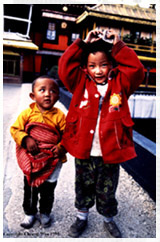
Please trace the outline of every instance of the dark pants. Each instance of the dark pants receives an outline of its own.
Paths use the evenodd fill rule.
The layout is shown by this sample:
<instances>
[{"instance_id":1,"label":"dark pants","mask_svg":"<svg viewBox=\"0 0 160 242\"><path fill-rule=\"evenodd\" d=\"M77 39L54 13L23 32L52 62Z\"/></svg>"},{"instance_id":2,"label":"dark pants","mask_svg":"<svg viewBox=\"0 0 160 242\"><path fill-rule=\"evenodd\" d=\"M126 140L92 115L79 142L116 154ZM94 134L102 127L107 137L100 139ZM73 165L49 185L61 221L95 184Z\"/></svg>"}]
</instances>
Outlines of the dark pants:
<instances>
[{"instance_id":1,"label":"dark pants","mask_svg":"<svg viewBox=\"0 0 160 242\"><path fill-rule=\"evenodd\" d=\"M76 171L76 180L75 184L76 196L75 205L77 209L90 208L94 205L96 198L96 207L98 212L104 216L109 217L115 216L117 213L117 207L118 203L115 197L116 189L118 184L119 172L119 164L104 164L101 157L90 157L90 159L86 160L75 159Z\"/></svg>"},{"instance_id":2,"label":"dark pants","mask_svg":"<svg viewBox=\"0 0 160 242\"><path fill-rule=\"evenodd\" d=\"M37 213L37 209L38 199L39 201L39 207L40 213L47 214L49 215L51 212L54 200L54 192L57 182L53 182L53 183L45 181L45 182L38 187L33 187L29 186L27 180L25 176L24 179L24 194L23 207L25 214L30 215L34 215ZM39 198L38 196L39 194Z\"/></svg>"}]
</instances>

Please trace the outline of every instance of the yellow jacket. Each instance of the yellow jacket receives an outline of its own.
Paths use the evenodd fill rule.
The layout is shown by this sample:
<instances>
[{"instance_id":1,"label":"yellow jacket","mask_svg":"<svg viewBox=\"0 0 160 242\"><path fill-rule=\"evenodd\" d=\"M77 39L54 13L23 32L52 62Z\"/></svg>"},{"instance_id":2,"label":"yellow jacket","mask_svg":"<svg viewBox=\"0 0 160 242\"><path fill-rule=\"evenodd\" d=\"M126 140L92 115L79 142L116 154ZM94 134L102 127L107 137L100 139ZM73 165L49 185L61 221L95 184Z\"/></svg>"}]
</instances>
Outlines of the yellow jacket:
<instances>
[{"instance_id":1,"label":"yellow jacket","mask_svg":"<svg viewBox=\"0 0 160 242\"><path fill-rule=\"evenodd\" d=\"M53 108L49 110L44 111L46 112L41 113L36 104L37 103L32 103L28 108L21 112L14 124L11 126L10 131L13 138L17 144L21 146L23 138L28 135L25 131L25 125L29 123L36 122L41 122L52 126L58 129L62 135L65 128L66 121L65 118L65 114L59 109L55 107L51 107ZM58 145L60 148L60 143Z\"/></svg>"}]
</instances>

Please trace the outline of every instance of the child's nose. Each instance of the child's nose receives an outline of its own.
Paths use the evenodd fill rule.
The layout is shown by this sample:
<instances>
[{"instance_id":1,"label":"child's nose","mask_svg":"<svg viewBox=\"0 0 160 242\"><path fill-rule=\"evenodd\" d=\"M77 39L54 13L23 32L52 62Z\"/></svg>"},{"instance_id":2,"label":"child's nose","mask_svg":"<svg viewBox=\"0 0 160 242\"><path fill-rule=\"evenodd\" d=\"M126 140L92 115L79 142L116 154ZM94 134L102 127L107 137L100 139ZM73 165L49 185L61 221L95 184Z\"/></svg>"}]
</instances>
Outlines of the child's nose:
<instances>
[{"instance_id":1,"label":"child's nose","mask_svg":"<svg viewBox=\"0 0 160 242\"><path fill-rule=\"evenodd\" d=\"M96 69L96 73L101 73L102 70L101 67L97 66Z\"/></svg>"},{"instance_id":2,"label":"child's nose","mask_svg":"<svg viewBox=\"0 0 160 242\"><path fill-rule=\"evenodd\" d=\"M46 96L49 96L50 95L50 91L48 90L46 90L45 93Z\"/></svg>"}]
</instances>

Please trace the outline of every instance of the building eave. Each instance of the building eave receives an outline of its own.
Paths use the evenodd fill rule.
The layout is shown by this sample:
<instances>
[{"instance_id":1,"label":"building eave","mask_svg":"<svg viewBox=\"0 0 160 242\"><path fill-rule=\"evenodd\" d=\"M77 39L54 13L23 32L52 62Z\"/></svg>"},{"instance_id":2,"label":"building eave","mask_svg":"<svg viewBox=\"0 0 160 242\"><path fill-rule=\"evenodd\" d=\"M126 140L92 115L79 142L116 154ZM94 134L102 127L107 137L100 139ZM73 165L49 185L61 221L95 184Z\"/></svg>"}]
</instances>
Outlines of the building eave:
<instances>
[{"instance_id":1,"label":"building eave","mask_svg":"<svg viewBox=\"0 0 160 242\"><path fill-rule=\"evenodd\" d=\"M86 7L86 10L76 19L76 23L78 24L84 21L89 16L97 18L108 19L119 21L128 22L132 23L137 24L147 25L156 26L156 21L155 12L153 9L149 9L141 8L138 6L132 6L121 4L99 4L93 7Z\"/></svg>"},{"instance_id":2,"label":"building eave","mask_svg":"<svg viewBox=\"0 0 160 242\"><path fill-rule=\"evenodd\" d=\"M21 41L15 40L3 39L3 46L6 47L11 47L23 49L36 50L37 50L40 48L32 42L30 41Z\"/></svg>"},{"instance_id":3,"label":"building eave","mask_svg":"<svg viewBox=\"0 0 160 242\"><path fill-rule=\"evenodd\" d=\"M55 11L43 10L42 11L42 17L57 19L65 21L75 22L76 21L76 17L72 15L59 13Z\"/></svg>"},{"instance_id":4,"label":"building eave","mask_svg":"<svg viewBox=\"0 0 160 242\"><path fill-rule=\"evenodd\" d=\"M76 23L78 24L85 20L86 18L90 16L93 17L99 18L106 19L114 20L124 22L130 22L130 23L146 25L156 26L156 21L151 21L143 19L130 18L123 16L113 15L106 13L90 12L85 11L85 12L76 19Z\"/></svg>"},{"instance_id":5,"label":"building eave","mask_svg":"<svg viewBox=\"0 0 160 242\"><path fill-rule=\"evenodd\" d=\"M38 50L39 48L38 46L31 41L32 40L25 37L27 36L22 35L19 33L7 32L3 32L3 46L6 47L12 47L16 48L25 49Z\"/></svg>"}]
</instances>

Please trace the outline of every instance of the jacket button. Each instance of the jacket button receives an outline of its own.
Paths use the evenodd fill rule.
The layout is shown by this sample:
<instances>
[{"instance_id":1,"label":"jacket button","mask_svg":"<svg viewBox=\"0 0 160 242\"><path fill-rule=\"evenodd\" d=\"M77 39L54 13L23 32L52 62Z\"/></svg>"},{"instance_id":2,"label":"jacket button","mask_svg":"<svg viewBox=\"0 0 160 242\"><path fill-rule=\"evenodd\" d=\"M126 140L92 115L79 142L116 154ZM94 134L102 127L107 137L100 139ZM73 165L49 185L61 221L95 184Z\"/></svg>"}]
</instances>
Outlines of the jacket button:
<instances>
[{"instance_id":1,"label":"jacket button","mask_svg":"<svg viewBox=\"0 0 160 242\"><path fill-rule=\"evenodd\" d=\"M97 98L99 98L99 94L96 93L95 96Z\"/></svg>"},{"instance_id":2,"label":"jacket button","mask_svg":"<svg viewBox=\"0 0 160 242\"><path fill-rule=\"evenodd\" d=\"M90 130L90 133L93 134L94 132L94 130Z\"/></svg>"}]
</instances>

